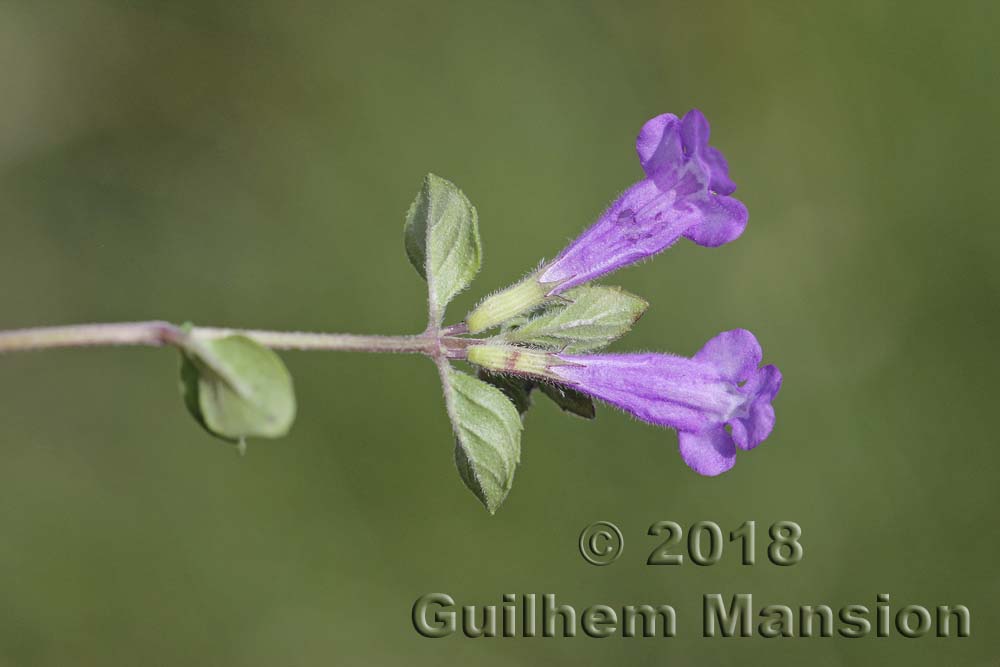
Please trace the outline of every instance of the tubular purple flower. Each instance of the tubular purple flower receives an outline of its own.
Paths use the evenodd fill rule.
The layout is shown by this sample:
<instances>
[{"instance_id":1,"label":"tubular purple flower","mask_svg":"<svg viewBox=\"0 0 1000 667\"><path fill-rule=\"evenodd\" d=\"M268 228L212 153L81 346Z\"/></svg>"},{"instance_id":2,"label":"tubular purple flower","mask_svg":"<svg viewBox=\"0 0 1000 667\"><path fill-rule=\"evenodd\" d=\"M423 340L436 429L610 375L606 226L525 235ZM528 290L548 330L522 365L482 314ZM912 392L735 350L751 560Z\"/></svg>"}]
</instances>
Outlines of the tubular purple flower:
<instances>
[{"instance_id":1,"label":"tubular purple flower","mask_svg":"<svg viewBox=\"0 0 1000 667\"><path fill-rule=\"evenodd\" d=\"M703 246L719 246L738 238L746 227L749 214L742 202L730 196L737 188L728 175L728 165L722 153L708 144L710 130L708 122L699 110L691 109L681 120L672 114L664 114L647 121L638 135L636 147L646 178L629 187L595 222L553 260L520 282L485 299L465 318L470 333L484 331L532 309L564 291L661 252L683 236Z\"/></svg>"},{"instance_id":2,"label":"tubular purple flower","mask_svg":"<svg viewBox=\"0 0 1000 667\"><path fill-rule=\"evenodd\" d=\"M695 471L706 476L718 475L734 466L737 448L747 450L754 448L768 437L774 427L775 415L771 402L780 389L782 376L774 365L759 367L763 354L756 338L747 330L737 329L722 333L711 339L691 358L665 354L560 354L506 346L474 346L469 349L469 361L497 371L540 377L566 385L624 410L645 421L678 430L680 452L685 462Z\"/></svg>"},{"instance_id":3,"label":"tubular purple flower","mask_svg":"<svg viewBox=\"0 0 1000 667\"><path fill-rule=\"evenodd\" d=\"M775 415L771 402L780 389L782 376L773 364L758 368L762 358L761 348L751 332L740 328L714 336L693 358L656 354L556 355L565 365L555 365L550 369L562 382L631 413L643 420L678 430L680 453L687 464L698 473L712 477L734 466L737 448L748 450L760 444L773 430Z\"/></svg>"},{"instance_id":4,"label":"tubular purple flower","mask_svg":"<svg viewBox=\"0 0 1000 667\"><path fill-rule=\"evenodd\" d=\"M672 114L664 114L647 121L638 135L636 147L646 177L626 190L595 223L541 270L538 279L540 283L553 285L548 294L553 295L658 253L667 248L683 236L703 246L713 247L725 244L739 237L747 224L748 211L741 201L729 196L737 188L728 175L728 164L720 151L708 145L710 127L703 114L693 108L681 120Z\"/></svg>"}]
</instances>

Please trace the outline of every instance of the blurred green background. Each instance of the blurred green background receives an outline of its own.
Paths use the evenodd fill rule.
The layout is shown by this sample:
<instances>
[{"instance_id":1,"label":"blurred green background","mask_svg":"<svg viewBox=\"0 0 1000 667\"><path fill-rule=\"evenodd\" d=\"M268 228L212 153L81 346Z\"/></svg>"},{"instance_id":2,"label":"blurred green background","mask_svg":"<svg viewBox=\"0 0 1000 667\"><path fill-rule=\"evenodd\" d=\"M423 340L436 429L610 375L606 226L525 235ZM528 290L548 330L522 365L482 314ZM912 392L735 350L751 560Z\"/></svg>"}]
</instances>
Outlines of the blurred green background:
<instances>
[{"instance_id":1,"label":"blurred green background","mask_svg":"<svg viewBox=\"0 0 1000 667\"><path fill-rule=\"evenodd\" d=\"M999 612L996 401L998 303L999 5L989 2L680 3L524 2L499 3L139 2L82 0L68 3L0 1L0 327L155 318L248 327L406 334L424 327L424 286L403 256L402 216L428 170L454 180L478 206L486 260L480 278L452 305L450 319L558 250L640 174L632 143L641 124L656 113L704 109L752 218L741 240L712 251L686 242L611 279L653 302L648 314L616 349L692 352L721 329L749 327L785 376L774 435L719 479L700 478L682 465L674 435L603 408L593 424L567 417L542 400L527 417L521 466L507 504L491 519L458 480L436 373L423 358L315 353L284 354L297 382L301 416L288 439L253 443L245 459L203 433L186 415L176 391L177 355L165 350L76 350L0 357L0 665L658 664L687 665L997 664ZM572 605L671 603L680 616L676 639L431 640L418 637L409 620L413 601L427 592L446 592L462 604L499 604L502 592L550 592ZM701 639L701 595L753 592L755 604L875 604L876 593L891 593L894 607L965 603L973 614L969 639ZM796 567L741 566L731 546L717 567L649 567L643 563L656 542L645 530L661 519L716 521L727 531L752 518L761 530L784 518L804 527L805 559ZM626 553L611 567L590 567L576 551L580 529L602 518L621 525Z\"/></svg>"}]
</instances>

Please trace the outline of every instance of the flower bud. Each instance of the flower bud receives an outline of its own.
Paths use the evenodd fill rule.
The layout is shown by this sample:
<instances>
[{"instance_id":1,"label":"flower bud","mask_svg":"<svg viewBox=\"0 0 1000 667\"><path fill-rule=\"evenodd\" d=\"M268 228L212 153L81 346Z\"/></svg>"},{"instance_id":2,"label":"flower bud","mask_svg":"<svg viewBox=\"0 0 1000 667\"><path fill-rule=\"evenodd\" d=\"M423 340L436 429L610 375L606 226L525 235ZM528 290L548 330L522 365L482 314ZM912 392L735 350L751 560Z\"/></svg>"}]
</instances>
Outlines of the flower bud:
<instances>
[{"instance_id":1,"label":"flower bud","mask_svg":"<svg viewBox=\"0 0 1000 667\"><path fill-rule=\"evenodd\" d=\"M488 297L466 316L466 323L470 333L476 334L502 324L512 318L536 308L547 300L547 288L539 282L537 274L531 274L520 282Z\"/></svg>"}]
</instances>

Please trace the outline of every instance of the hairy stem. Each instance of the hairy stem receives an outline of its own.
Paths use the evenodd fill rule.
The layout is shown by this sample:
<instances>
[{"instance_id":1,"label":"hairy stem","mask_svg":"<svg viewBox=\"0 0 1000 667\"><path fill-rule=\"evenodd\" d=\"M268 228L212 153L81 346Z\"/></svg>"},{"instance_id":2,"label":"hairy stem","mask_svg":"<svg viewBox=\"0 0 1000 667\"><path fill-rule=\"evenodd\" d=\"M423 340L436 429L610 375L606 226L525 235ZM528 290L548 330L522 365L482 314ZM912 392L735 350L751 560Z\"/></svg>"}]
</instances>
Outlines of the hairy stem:
<instances>
[{"instance_id":1,"label":"hairy stem","mask_svg":"<svg viewBox=\"0 0 1000 667\"><path fill-rule=\"evenodd\" d=\"M428 333L404 336L390 336L268 331L204 327L197 327L188 332L173 324L162 321L149 321L109 324L93 324L0 331L0 353L48 349L102 346L149 346L180 345L186 337L217 338L232 335L243 335L271 349L414 353L436 356L446 353L450 356L464 356L464 349L469 343L465 340L446 338L439 339Z\"/></svg>"},{"instance_id":2,"label":"hairy stem","mask_svg":"<svg viewBox=\"0 0 1000 667\"><path fill-rule=\"evenodd\" d=\"M396 336L270 331L199 327L193 330L193 334L211 338L217 338L232 335L244 335L265 346L274 349L289 350L348 351L381 353L413 353L434 354L437 349L434 338L425 334Z\"/></svg>"},{"instance_id":3,"label":"hairy stem","mask_svg":"<svg viewBox=\"0 0 1000 667\"><path fill-rule=\"evenodd\" d=\"M108 346L159 346L175 344L182 340L185 334L178 326L162 321L104 324L94 324L33 328L0 332L0 352L24 351L73 347Z\"/></svg>"}]
</instances>

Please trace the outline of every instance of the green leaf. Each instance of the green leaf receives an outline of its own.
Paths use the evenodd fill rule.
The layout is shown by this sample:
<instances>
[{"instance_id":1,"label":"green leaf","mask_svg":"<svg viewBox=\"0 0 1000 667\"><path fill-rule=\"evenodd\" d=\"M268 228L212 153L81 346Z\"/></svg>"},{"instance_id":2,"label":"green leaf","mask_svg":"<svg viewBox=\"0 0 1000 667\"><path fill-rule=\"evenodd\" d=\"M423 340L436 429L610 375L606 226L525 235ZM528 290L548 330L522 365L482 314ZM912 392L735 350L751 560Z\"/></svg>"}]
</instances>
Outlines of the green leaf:
<instances>
[{"instance_id":1,"label":"green leaf","mask_svg":"<svg viewBox=\"0 0 1000 667\"><path fill-rule=\"evenodd\" d=\"M185 407L198 423L208 432L213 433L206 423L200 405L199 392L199 381L200 375L196 367L186 355L182 353L180 375L180 389Z\"/></svg>"},{"instance_id":2,"label":"green leaf","mask_svg":"<svg viewBox=\"0 0 1000 667\"><path fill-rule=\"evenodd\" d=\"M491 514L495 513L510 491L516 467L520 460L520 437L522 426L521 418L511 401L496 387L448 366L443 374L445 396L456 439L454 458L461 478L465 484L479 499Z\"/></svg>"},{"instance_id":3,"label":"green leaf","mask_svg":"<svg viewBox=\"0 0 1000 667\"><path fill-rule=\"evenodd\" d=\"M544 382L537 382L533 379L501 373L496 373L480 367L476 373L480 379L500 389L513 404L523 418L533 404L532 395L537 388L565 412L587 419L593 419L597 416L594 401L587 395L566 386Z\"/></svg>"},{"instance_id":4,"label":"green leaf","mask_svg":"<svg viewBox=\"0 0 1000 667\"><path fill-rule=\"evenodd\" d=\"M582 286L566 291L563 295L565 302L555 304L520 326L500 335L503 340L510 343L530 344L571 353L583 352L601 348L629 331L648 306L646 301L620 288L604 286Z\"/></svg>"},{"instance_id":5,"label":"green leaf","mask_svg":"<svg viewBox=\"0 0 1000 667\"><path fill-rule=\"evenodd\" d=\"M443 317L444 308L453 297L468 286L481 267L481 247L476 210L462 192L451 182L429 173L425 178L421 189L408 211L404 228L404 239L407 255L419 274L428 281L432 311Z\"/></svg>"},{"instance_id":6,"label":"green leaf","mask_svg":"<svg viewBox=\"0 0 1000 667\"><path fill-rule=\"evenodd\" d=\"M539 387L543 393L559 406L564 411L589 420L596 418L596 409L593 400L587 395L566 386L546 383L539 383Z\"/></svg>"},{"instance_id":7,"label":"green leaf","mask_svg":"<svg viewBox=\"0 0 1000 667\"><path fill-rule=\"evenodd\" d=\"M189 339L184 345L181 373L181 390L185 405L194 418L210 433L228 441L241 442L248 437L276 438L286 434L294 421L296 406L291 376L277 354L244 336L235 335L223 338L206 340Z\"/></svg>"},{"instance_id":8,"label":"green leaf","mask_svg":"<svg viewBox=\"0 0 1000 667\"><path fill-rule=\"evenodd\" d=\"M477 374L478 378L501 390L507 398L511 401L522 417L532 405L531 393L536 383L528 378L491 372L483 368L479 368Z\"/></svg>"}]
</instances>

